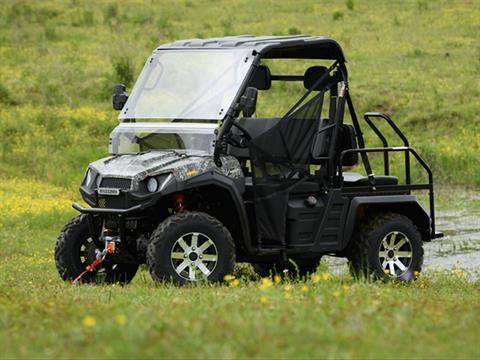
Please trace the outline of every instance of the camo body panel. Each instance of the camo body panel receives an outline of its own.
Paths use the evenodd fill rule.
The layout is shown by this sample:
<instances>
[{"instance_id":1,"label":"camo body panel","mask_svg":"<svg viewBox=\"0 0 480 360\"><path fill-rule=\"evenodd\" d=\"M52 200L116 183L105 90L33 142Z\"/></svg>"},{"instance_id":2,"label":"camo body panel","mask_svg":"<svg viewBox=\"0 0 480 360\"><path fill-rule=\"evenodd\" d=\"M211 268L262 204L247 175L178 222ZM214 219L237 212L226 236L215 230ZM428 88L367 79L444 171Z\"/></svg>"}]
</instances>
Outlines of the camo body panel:
<instances>
[{"instance_id":1,"label":"camo body panel","mask_svg":"<svg viewBox=\"0 0 480 360\"><path fill-rule=\"evenodd\" d=\"M101 178L123 178L132 179L132 188L137 189L140 182L150 176L154 176L162 174L171 173L178 182L182 182L189 178L208 172L215 172L220 173L231 178L236 178L243 177L241 167L237 159L231 156L221 156L222 167L217 167L214 162L212 156L203 152L161 151L151 151L145 153L117 155L104 158L91 163L90 167L100 174Z\"/></svg>"}]
</instances>

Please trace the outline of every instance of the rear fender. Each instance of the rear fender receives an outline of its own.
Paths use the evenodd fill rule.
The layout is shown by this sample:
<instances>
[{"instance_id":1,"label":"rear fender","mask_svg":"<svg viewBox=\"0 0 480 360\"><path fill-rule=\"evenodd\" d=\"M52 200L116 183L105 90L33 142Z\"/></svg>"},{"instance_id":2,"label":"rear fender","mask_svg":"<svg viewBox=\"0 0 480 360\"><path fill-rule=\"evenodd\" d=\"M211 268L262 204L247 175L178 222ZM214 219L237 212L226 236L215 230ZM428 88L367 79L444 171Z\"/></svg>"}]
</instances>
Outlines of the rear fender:
<instances>
[{"instance_id":1,"label":"rear fender","mask_svg":"<svg viewBox=\"0 0 480 360\"><path fill-rule=\"evenodd\" d=\"M356 197L352 199L348 213L344 230L343 248L346 247L361 223L367 221L378 213L393 212L402 214L408 217L415 224L421 235L424 242L431 241L431 226L430 218L415 196L411 195L391 195L387 196L372 196Z\"/></svg>"}]
</instances>

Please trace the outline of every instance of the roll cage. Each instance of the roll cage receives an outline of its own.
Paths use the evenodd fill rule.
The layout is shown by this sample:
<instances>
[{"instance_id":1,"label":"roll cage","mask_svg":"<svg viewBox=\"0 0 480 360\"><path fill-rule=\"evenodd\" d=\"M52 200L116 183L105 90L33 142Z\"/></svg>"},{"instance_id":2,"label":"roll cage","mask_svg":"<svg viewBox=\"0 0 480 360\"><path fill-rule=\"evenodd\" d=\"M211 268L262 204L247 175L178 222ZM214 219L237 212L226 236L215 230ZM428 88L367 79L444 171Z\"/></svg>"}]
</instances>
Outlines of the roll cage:
<instances>
[{"instance_id":1,"label":"roll cage","mask_svg":"<svg viewBox=\"0 0 480 360\"><path fill-rule=\"evenodd\" d=\"M242 109L240 103L241 98L254 79L262 59L300 59L333 60L333 64L320 76L314 82L310 81L310 86L307 91L282 118L286 118L298 109L309 95L320 86L330 91L329 114L330 125L317 131L317 135L329 132L328 151L321 156L312 155L312 160L322 164L323 171L322 176L328 179L328 188L341 189L343 193L356 196L367 195L410 194L412 190L429 190L430 222L428 240L443 236L435 231L434 197L432 172L427 164L409 144L407 138L387 115L380 113L366 113L364 119L382 142L383 148L367 148L356 112L350 95L346 60L340 45L333 39L303 35L280 37L254 37L242 36L203 40L185 40L165 45L170 48L195 47L223 48L234 47L251 47L254 60L233 101L218 129L214 153L214 161L221 167L220 154L226 152L228 138L234 126L246 135L249 142L248 133L237 121ZM369 159L368 153L383 153L385 175L390 175L389 154L393 152L403 152L405 156L405 185L377 184ZM368 177L368 184L344 187L343 165L345 157L353 155L360 157ZM338 152L338 143L346 106L350 114L357 146ZM388 123L403 142L403 147L390 147L385 137L374 123L372 119L383 119ZM428 183L411 184L411 154L428 175ZM305 75L270 75L272 81L305 81Z\"/></svg>"}]
</instances>

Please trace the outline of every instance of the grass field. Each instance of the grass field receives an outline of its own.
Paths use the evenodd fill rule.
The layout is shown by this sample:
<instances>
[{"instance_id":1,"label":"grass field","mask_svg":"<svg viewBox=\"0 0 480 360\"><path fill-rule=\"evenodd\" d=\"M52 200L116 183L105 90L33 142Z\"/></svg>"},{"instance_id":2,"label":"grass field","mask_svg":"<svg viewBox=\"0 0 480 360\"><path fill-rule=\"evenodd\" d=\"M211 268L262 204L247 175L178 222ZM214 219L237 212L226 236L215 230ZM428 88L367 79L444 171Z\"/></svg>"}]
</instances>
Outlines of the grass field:
<instances>
[{"instance_id":1,"label":"grass field","mask_svg":"<svg viewBox=\"0 0 480 360\"><path fill-rule=\"evenodd\" d=\"M180 288L155 285L144 268L129 286L73 286L60 281L53 260L54 241L63 224L75 215L69 204L79 198L77 187L89 162L106 155L108 134L118 121L109 101L114 82L125 82L129 89L153 47L175 39L243 34L327 34L342 43L349 63L352 97L360 113L379 109L388 113L402 126L413 144L432 166L437 182L446 189L455 184L455 192L441 191L439 203L443 209L480 206L467 195L454 196L466 187L477 190L480 183L480 80L480 3L476 1L276 1L193 1L120 1L44 0L40 2L0 0L0 168L0 358L116 358L120 357L217 358L259 357L292 358L322 357L356 358L479 358L478 340L480 336L479 280L468 280L462 269L424 274L413 285L357 282L348 275L333 275L324 267L306 281L259 281L246 266L240 267L230 286L203 286ZM276 104L287 103L291 95L287 90L264 111L274 113Z\"/></svg>"},{"instance_id":2,"label":"grass field","mask_svg":"<svg viewBox=\"0 0 480 360\"><path fill-rule=\"evenodd\" d=\"M59 228L73 214L70 210L44 213L44 204L55 201L58 194L53 192L34 202L27 212L1 222L2 240L0 244L0 338L1 358L124 358L128 357L155 358L312 358L478 358L480 354L477 344L480 333L479 280L471 281L461 269L426 273L412 284L389 284L355 281L348 275L333 275L322 264L318 271L306 280L259 280L246 265L239 266L234 280L228 286L199 286L182 288L154 285L147 270L142 269L129 286L74 286L60 281L53 264L53 244Z\"/></svg>"}]
</instances>

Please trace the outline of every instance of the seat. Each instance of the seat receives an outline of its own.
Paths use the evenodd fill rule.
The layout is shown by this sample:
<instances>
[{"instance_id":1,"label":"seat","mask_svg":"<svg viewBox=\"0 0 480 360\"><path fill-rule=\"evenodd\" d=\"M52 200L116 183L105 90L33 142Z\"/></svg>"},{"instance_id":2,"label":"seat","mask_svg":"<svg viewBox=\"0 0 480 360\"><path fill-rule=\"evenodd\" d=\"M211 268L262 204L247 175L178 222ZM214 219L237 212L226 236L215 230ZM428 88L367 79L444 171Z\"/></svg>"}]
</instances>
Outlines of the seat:
<instances>
[{"instance_id":1,"label":"seat","mask_svg":"<svg viewBox=\"0 0 480 360\"><path fill-rule=\"evenodd\" d=\"M261 65L256 68L252 77L248 85L249 87L253 87L258 89L259 90L269 90L271 87L271 75L270 71L268 67L264 65Z\"/></svg>"},{"instance_id":2,"label":"seat","mask_svg":"<svg viewBox=\"0 0 480 360\"><path fill-rule=\"evenodd\" d=\"M298 185L293 188L291 192L295 194L312 194L319 193L320 191L320 184L317 182L309 181L305 181L298 184Z\"/></svg>"},{"instance_id":3,"label":"seat","mask_svg":"<svg viewBox=\"0 0 480 360\"><path fill-rule=\"evenodd\" d=\"M369 186L371 185L368 177L358 173L348 172L343 173L344 181L344 186ZM375 181L375 185L398 185L398 178L395 176L374 176Z\"/></svg>"},{"instance_id":4,"label":"seat","mask_svg":"<svg viewBox=\"0 0 480 360\"><path fill-rule=\"evenodd\" d=\"M255 138L262 134L277 124L280 120L280 118L256 118L244 117L237 120L238 124L247 130L249 134L252 138ZM229 145L227 149L227 154L231 155L239 159L249 159L249 148L240 148ZM233 128L232 132L237 134L241 134L240 130Z\"/></svg>"}]
</instances>

